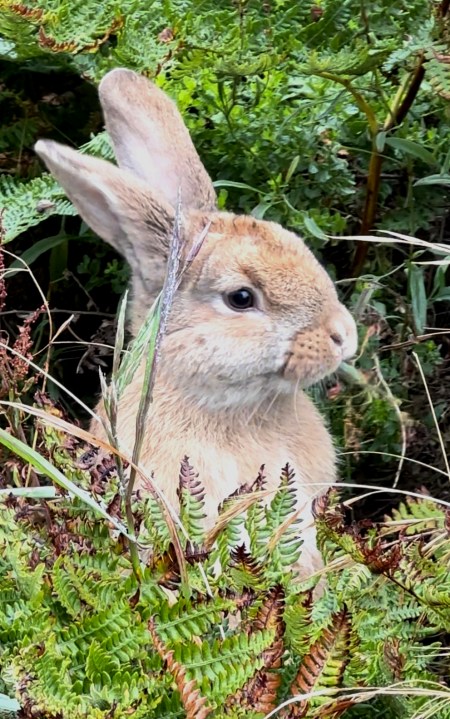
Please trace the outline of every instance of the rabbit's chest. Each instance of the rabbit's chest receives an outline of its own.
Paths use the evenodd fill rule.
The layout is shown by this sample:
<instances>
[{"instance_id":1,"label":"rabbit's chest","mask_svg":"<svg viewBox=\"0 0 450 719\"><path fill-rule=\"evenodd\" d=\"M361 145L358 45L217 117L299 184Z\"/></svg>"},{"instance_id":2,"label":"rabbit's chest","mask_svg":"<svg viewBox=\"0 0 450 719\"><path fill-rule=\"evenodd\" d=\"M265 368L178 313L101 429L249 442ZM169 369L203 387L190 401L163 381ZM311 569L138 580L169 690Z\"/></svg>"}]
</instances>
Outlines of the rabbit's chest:
<instances>
[{"instance_id":1,"label":"rabbit's chest","mask_svg":"<svg viewBox=\"0 0 450 719\"><path fill-rule=\"evenodd\" d=\"M288 463L294 469L298 486L303 487L305 483L301 468L287 447L278 445L274 447L264 447L249 438L245 445L232 443L227 446L220 446L206 439L185 436L181 441L171 441L170 446L165 443L147 445L140 461L148 472L152 472L160 488L172 504L177 505L176 493L181 460L184 456L188 456L190 463L198 474L205 491L206 512L208 520L217 515L218 506L231 494L245 484L251 485L257 477L262 464L267 488L276 488L279 483L282 468Z\"/></svg>"},{"instance_id":2,"label":"rabbit's chest","mask_svg":"<svg viewBox=\"0 0 450 719\"><path fill-rule=\"evenodd\" d=\"M300 396L300 403L295 410L290 406L278 408L265 422L243 418L239 421L227 421L226 417L207 417L201 412L187 411L182 402L173 402L162 390L152 405L139 462L149 476L153 474L155 481L175 508L178 504L177 491L181 460L187 455L205 490L208 520L217 515L218 504L244 484L252 484L263 464L267 488L275 490L279 483L282 469L288 463L295 473L299 497L308 500L335 480L335 454L330 437L320 416L307 397ZM118 432L121 449L130 456L134 445L138 398L130 395L119 407ZM103 414L104 410L101 405L98 410Z\"/></svg>"}]
</instances>

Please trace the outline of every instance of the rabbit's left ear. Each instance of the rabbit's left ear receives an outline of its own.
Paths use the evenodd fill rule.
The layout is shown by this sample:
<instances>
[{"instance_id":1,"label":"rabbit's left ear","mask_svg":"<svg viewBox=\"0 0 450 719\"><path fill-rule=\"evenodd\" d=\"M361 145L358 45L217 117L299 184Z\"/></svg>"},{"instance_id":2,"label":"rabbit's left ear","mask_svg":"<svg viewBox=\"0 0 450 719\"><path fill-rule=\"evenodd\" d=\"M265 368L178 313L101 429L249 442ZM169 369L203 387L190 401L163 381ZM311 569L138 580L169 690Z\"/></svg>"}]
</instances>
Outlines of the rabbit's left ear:
<instances>
[{"instance_id":1,"label":"rabbit's left ear","mask_svg":"<svg viewBox=\"0 0 450 719\"><path fill-rule=\"evenodd\" d=\"M213 210L216 206L216 195L211 181L198 155L178 110L170 98L150 81L132 71L124 69L115 69L106 74L99 86L99 95L104 114L106 128L112 140L118 165L142 179L156 196L160 195L175 208L180 193L182 207L189 209Z\"/></svg>"},{"instance_id":2,"label":"rabbit's left ear","mask_svg":"<svg viewBox=\"0 0 450 719\"><path fill-rule=\"evenodd\" d=\"M104 160L82 154L68 147L49 140L39 140L35 146L35 151L42 159L52 174L61 185L83 219L94 231L127 259L135 275L141 275L145 268L148 258L154 255L167 257L175 215L174 209L161 196L155 197L152 191L143 182L126 171Z\"/></svg>"}]
</instances>

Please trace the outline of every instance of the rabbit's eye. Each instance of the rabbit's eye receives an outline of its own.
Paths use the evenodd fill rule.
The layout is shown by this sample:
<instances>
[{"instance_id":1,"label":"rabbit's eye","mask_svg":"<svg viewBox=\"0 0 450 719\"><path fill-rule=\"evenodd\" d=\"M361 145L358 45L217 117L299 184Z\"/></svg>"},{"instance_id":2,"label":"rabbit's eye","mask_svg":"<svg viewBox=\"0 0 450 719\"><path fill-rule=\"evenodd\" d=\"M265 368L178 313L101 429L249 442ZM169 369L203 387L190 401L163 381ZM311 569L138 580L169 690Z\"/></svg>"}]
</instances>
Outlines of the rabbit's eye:
<instances>
[{"instance_id":1,"label":"rabbit's eye","mask_svg":"<svg viewBox=\"0 0 450 719\"><path fill-rule=\"evenodd\" d=\"M254 293L250 290L246 288L240 288L240 289L226 294L224 298L226 302L230 308L236 311L242 311L250 309L255 306L256 302Z\"/></svg>"}]
</instances>

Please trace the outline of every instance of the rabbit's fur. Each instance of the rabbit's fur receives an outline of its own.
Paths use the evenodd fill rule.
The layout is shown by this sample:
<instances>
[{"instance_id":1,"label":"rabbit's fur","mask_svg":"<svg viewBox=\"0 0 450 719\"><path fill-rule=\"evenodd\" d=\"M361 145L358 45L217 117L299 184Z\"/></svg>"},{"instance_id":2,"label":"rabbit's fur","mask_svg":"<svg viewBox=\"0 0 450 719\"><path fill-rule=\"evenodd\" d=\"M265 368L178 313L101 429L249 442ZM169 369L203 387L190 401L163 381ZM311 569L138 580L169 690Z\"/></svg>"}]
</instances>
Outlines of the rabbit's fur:
<instances>
[{"instance_id":1,"label":"rabbit's fur","mask_svg":"<svg viewBox=\"0 0 450 719\"><path fill-rule=\"evenodd\" d=\"M87 223L128 260L132 271L131 329L135 335L162 285L177 201L180 195L183 218L182 231L188 244L196 240L210 222L205 242L185 275L175 298L161 359L140 462L153 475L166 496L175 506L179 462L186 453L206 488L207 524L212 525L220 502L241 485L252 481L263 463L269 486L277 486L281 469L288 461L296 471L300 503L308 516L311 498L336 479L335 453L331 439L320 415L302 390L332 372L356 350L356 328L349 312L340 304L332 280L300 239L277 224L216 211L214 190L175 105L156 85L130 71L120 69L107 73L99 87L100 98L119 167L50 141L38 141L36 149ZM134 444L135 420L141 392L142 374L137 373L119 403L118 434L121 449L130 453ZM226 296L242 288L250 288L256 305L245 311L236 311L227 304ZM313 535L305 540L312 564L316 564ZM92 432L103 437L101 426L94 424ZM105 415L100 402L98 413Z\"/></svg>"}]
</instances>

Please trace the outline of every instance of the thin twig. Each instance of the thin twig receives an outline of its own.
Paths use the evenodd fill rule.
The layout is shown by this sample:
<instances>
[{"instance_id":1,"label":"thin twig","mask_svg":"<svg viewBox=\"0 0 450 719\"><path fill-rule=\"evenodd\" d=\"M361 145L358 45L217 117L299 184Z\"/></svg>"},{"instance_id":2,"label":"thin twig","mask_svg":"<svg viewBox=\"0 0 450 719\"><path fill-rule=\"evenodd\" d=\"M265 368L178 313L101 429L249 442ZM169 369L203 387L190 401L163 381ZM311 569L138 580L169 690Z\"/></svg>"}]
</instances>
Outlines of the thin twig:
<instances>
[{"instance_id":1,"label":"thin twig","mask_svg":"<svg viewBox=\"0 0 450 719\"><path fill-rule=\"evenodd\" d=\"M144 440L148 413L152 398L160 352L161 342L166 329L169 312L177 285L181 247L181 209L179 201L178 204L174 224L166 274L163 289L156 305L155 320L150 336L145 365L142 390L136 420L135 440L132 453L132 465L125 493L125 509L129 528L135 524L132 509L132 501L133 491L136 479L136 471ZM179 562L180 572L183 582L187 582L187 574L184 557L182 553L177 558ZM135 572L140 573L135 561L134 564Z\"/></svg>"},{"instance_id":2,"label":"thin twig","mask_svg":"<svg viewBox=\"0 0 450 719\"><path fill-rule=\"evenodd\" d=\"M411 352L414 358L418 367L425 390L432 415L433 419L436 429L439 441L448 479L450 480L450 467L444 442L435 411L429 391L427 383L420 360L416 352Z\"/></svg>"},{"instance_id":3,"label":"thin twig","mask_svg":"<svg viewBox=\"0 0 450 719\"><path fill-rule=\"evenodd\" d=\"M397 487L401 472L402 471L405 459L407 446L407 436L406 429L399 406L398 400L394 396L383 376L380 363L378 358L375 354L373 357L376 373L380 383L383 387L386 393L387 398L397 415L399 422L401 432L402 442L401 455L394 481L393 488Z\"/></svg>"}]
</instances>

